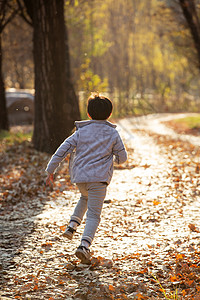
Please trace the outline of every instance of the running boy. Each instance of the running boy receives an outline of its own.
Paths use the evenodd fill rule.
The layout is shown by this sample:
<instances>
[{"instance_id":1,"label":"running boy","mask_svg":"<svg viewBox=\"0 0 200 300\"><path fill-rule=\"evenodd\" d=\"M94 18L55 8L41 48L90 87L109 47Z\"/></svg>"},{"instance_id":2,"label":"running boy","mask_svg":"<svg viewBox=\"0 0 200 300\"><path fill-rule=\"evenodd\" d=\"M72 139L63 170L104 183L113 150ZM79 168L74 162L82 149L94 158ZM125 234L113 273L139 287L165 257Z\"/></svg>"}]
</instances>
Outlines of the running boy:
<instances>
[{"instance_id":1,"label":"running boy","mask_svg":"<svg viewBox=\"0 0 200 300\"><path fill-rule=\"evenodd\" d=\"M123 143L115 127L117 126L107 121L112 112L113 106L109 98L95 94L89 96L87 109L88 115L91 120L81 121L75 121L76 131L62 143L50 160L45 171L49 173L45 184L49 185L53 179L53 173L61 161L66 157L68 153L72 154L73 160L71 166L71 181L77 185L81 195L72 215L68 226L63 235L71 240L78 226L81 222L86 211L86 222L80 245L76 250L75 254L83 263L90 264L90 252L89 247L91 244L100 221L100 217L106 193L107 187L111 180L113 172L113 156L115 156L115 162L118 164L124 163L127 159L127 154Z\"/></svg>"}]
</instances>

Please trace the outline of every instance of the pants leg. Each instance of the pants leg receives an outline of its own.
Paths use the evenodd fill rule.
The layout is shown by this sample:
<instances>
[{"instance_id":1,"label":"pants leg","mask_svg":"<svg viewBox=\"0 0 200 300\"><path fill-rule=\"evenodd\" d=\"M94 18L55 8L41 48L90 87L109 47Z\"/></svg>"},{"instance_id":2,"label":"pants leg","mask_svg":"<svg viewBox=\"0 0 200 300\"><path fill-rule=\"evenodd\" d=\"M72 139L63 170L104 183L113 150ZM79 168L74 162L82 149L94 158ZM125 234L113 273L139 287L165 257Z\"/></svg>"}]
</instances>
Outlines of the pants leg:
<instances>
[{"instance_id":1,"label":"pants leg","mask_svg":"<svg viewBox=\"0 0 200 300\"><path fill-rule=\"evenodd\" d=\"M77 184L77 185L81 194L80 198L77 204L71 217L70 221L74 221L75 222L79 225L80 225L84 215L87 209L88 196L88 192L85 183L84 183Z\"/></svg>"},{"instance_id":2,"label":"pants leg","mask_svg":"<svg viewBox=\"0 0 200 300\"><path fill-rule=\"evenodd\" d=\"M84 240L90 243L91 244L93 240L96 231L100 222L100 217L103 205L104 200L106 195L107 187L107 185L103 183L93 182L95 183L88 183L86 184L88 193L88 208L86 216L86 223L82 238L82 240Z\"/></svg>"}]
</instances>

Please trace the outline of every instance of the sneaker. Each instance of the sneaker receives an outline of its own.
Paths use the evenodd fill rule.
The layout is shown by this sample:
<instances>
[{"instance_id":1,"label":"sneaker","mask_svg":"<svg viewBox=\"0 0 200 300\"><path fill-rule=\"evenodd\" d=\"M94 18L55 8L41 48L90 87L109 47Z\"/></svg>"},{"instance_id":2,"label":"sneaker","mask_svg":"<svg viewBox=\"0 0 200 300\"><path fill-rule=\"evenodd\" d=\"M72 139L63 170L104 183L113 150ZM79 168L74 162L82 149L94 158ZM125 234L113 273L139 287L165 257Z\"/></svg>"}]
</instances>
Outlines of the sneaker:
<instances>
[{"instance_id":1,"label":"sneaker","mask_svg":"<svg viewBox=\"0 0 200 300\"><path fill-rule=\"evenodd\" d=\"M73 236L76 231L76 230L69 226L68 226L63 234L63 236L68 238L68 239L72 240Z\"/></svg>"},{"instance_id":2,"label":"sneaker","mask_svg":"<svg viewBox=\"0 0 200 300\"><path fill-rule=\"evenodd\" d=\"M91 258L90 250L84 246L82 246L80 245L77 249L75 253L75 254L81 261L81 263L86 264L91 264L90 258Z\"/></svg>"}]
</instances>

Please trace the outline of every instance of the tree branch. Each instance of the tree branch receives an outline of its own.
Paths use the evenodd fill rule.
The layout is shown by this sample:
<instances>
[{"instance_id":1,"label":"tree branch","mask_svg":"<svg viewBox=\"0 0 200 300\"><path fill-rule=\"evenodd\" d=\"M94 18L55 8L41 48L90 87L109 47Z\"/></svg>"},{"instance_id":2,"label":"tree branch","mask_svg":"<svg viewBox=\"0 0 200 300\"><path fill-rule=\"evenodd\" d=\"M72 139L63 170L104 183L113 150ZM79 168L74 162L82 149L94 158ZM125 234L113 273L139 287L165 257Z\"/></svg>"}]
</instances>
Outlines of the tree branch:
<instances>
[{"instance_id":1,"label":"tree branch","mask_svg":"<svg viewBox=\"0 0 200 300\"><path fill-rule=\"evenodd\" d=\"M18 13L19 9L14 7L15 6L10 6L10 4L5 0L2 2L1 3L0 9L1 11L1 16L2 16L0 20L0 33L2 33L2 32L8 23L14 18L17 13ZM13 10L7 18L6 17L6 11L8 8L8 11L11 11L12 8Z\"/></svg>"},{"instance_id":2,"label":"tree branch","mask_svg":"<svg viewBox=\"0 0 200 300\"><path fill-rule=\"evenodd\" d=\"M32 14L31 16L28 10L26 6L26 9L25 7L21 2L20 0L17 0L17 2L20 12L19 14L22 19L31 26L33 26L32 18ZM28 14L29 18L27 16Z\"/></svg>"},{"instance_id":3,"label":"tree branch","mask_svg":"<svg viewBox=\"0 0 200 300\"><path fill-rule=\"evenodd\" d=\"M196 9L196 7L194 1L195 0L179 0L180 5L182 9L183 14L186 20L192 36L197 52L199 64L199 69L200 67L200 23Z\"/></svg>"}]
</instances>

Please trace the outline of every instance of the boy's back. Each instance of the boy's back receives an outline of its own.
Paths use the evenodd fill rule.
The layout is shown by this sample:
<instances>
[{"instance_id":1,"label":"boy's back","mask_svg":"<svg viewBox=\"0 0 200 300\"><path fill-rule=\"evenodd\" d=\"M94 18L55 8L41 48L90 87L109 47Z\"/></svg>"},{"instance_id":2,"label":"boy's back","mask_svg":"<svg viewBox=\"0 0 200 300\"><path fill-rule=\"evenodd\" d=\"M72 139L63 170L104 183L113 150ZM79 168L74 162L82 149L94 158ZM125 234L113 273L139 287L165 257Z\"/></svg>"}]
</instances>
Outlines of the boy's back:
<instances>
[{"instance_id":1,"label":"boy's back","mask_svg":"<svg viewBox=\"0 0 200 300\"><path fill-rule=\"evenodd\" d=\"M112 175L113 169L113 153L119 160L125 160L119 155L124 154L124 147L120 137L116 129L116 125L104 120L92 120L86 121L76 122L77 131L76 132L76 153L73 161L72 182L90 182L101 181L109 183Z\"/></svg>"}]
</instances>

